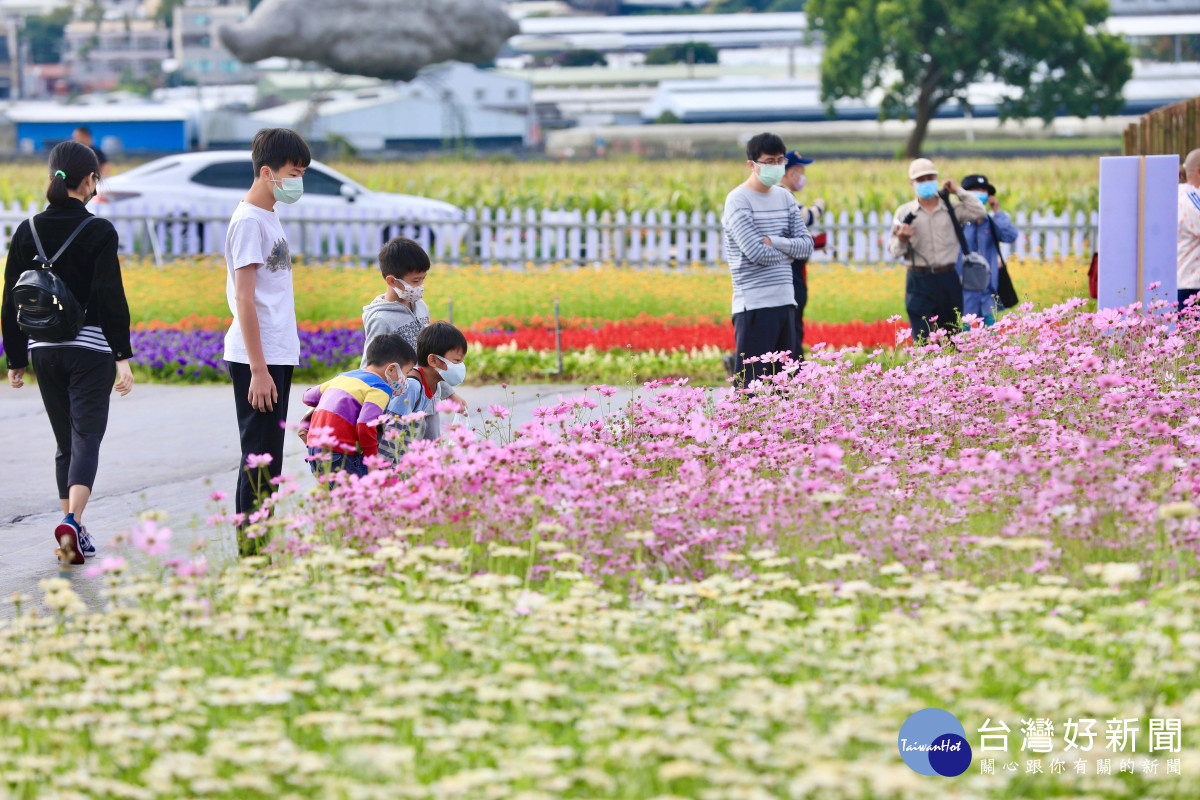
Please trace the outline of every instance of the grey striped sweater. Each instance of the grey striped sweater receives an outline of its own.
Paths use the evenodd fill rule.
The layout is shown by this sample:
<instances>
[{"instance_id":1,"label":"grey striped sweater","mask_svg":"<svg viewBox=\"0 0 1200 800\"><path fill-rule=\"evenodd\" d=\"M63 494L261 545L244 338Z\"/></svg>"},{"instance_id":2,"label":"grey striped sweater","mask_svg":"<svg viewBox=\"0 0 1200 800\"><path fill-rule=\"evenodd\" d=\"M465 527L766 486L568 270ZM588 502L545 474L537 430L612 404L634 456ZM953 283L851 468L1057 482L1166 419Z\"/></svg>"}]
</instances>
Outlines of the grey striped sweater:
<instances>
[{"instance_id":1,"label":"grey striped sweater","mask_svg":"<svg viewBox=\"0 0 1200 800\"><path fill-rule=\"evenodd\" d=\"M795 305L791 263L793 259L807 259L812 253L813 241L803 220L803 213L792 194L782 187L776 186L766 193L757 192L742 185L730 192L726 199L722 219L726 256L730 268L733 288L732 313L763 308ZM771 245L764 244L764 237L770 237Z\"/></svg>"}]
</instances>

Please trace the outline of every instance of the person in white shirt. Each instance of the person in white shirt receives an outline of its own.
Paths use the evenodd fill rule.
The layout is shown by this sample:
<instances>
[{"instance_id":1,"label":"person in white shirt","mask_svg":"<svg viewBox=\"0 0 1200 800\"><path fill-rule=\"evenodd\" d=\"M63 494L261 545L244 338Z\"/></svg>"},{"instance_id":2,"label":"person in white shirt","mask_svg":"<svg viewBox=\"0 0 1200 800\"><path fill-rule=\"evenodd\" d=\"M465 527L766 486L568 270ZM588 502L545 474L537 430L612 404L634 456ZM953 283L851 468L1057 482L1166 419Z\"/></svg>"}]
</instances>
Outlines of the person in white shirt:
<instances>
[{"instance_id":1,"label":"person in white shirt","mask_svg":"<svg viewBox=\"0 0 1200 800\"><path fill-rule=\"evenodd\" d=\"M1189 298L1200 295L1200 149L1194 149L1186 157L1184 163L1184 182L1179 185L1178 212L1177 287L1180 308Z\"/></svg>"},{"instance_id":2,"label":"person in white shirt","mask_svg":"<svg viewBox=\"0 0 1200 800\"><path fill-rule=\"evenodd\" d=\"M266 544L262 537L250 539L245 536L246 518L258 508L261 493L268 493L272 485L261 474L264 465L271 479L281 475L288 405L293 371L299 363L300 347L293 294L291 254L284 229L275 211L276 202L295 203L303 193L303 177L312 155L303 138L290 129L261 129L254 138L252 159L255 176L253 185L232 216L226 237L227 297L233 320L224 342L224 356L233 385L241 443L241 461L235 499L236 512L242 516L238 534L240 555L254 555ZM252 466L247 464L249 457L257 456Z\"/></svg>"}]
</instances>

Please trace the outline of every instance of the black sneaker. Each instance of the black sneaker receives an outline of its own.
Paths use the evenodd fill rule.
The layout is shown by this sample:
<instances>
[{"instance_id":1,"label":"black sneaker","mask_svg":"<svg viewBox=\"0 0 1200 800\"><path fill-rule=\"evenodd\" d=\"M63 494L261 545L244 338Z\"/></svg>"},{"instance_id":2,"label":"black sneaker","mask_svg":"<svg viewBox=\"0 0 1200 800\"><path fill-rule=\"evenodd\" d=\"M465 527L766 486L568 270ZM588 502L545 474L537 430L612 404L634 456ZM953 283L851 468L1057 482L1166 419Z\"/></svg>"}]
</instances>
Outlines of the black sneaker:
<instances>
[{"instance_id":1,"label":"black sneaker","mask_svg":"<svg viewBox=\"0 0 1200 800\"><path fill-rule=\"evenodd\" d=\"M722 361L725 370L728 376L732 378L735 374L736 366L736 354L730 353L725 355Z\"/></svg>"}]
</instances>

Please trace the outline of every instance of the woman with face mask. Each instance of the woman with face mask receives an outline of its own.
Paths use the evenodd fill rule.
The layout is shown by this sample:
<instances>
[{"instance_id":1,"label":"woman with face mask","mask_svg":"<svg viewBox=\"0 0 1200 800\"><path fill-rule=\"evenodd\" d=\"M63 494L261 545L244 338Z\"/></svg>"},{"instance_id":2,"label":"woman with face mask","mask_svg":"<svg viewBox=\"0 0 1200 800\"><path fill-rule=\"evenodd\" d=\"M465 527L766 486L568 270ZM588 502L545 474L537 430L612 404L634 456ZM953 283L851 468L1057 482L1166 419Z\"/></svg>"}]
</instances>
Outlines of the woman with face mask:
<instances>
[{"instance_id":1,"label":"woman with face mask","mask_svg":"<svg viewBox=\"0 0 1200 800\"><path fill-rule=\"evenodd\" d=\"M955 269L961 247L949 212L950 194L958 195L954 209L959 223L975 222L985 218L985 208L975 194L958 186L953 179L948 179L939 187L937 170L932 161L923 158L912 161L908 174L916 199L901 205L895 213L889 244L890 255L907 264L905 303L915 343L927 340L933 326L952 332L959 331L962 312L962 284Z\"/></svg>"},{"instance_id":2,"label":"woman with face mask","mask_svg":"<svg viewBox=\"0 0 1200 800\"><path fill-rule=\"evenodd\" d=\"M69 140L54 147L49 158L48 208L17 227L9 247L0 317L10 385L15 389L24 387L24 376L30 360L56 441L55 472L64 519L53 530L59 558L65 563L81 564L97 550L81 520L97 473L99 448L107 426L111 392L128 395L134 381L130 366L130 314L122 283L117 232L109 221L94 217L85 206L96 195L100 166L92 148ZM62 322L70 317L70 299L42 308L35 307L29 293L31 271L45 268L58 277L82 312L78 327Z\"/></svg>"}]
</instances>

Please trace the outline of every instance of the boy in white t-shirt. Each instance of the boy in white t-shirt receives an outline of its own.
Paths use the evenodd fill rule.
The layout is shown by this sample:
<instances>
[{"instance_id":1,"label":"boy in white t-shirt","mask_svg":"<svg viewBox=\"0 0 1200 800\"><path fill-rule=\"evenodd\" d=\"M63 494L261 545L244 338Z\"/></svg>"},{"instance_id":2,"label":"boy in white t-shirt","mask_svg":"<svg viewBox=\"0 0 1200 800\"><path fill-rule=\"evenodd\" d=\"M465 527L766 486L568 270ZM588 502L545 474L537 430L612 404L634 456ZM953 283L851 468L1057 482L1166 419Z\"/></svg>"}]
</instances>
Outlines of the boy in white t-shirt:
<instances>
[{"instance_id":1,"label":"boy in white t-shirt","mask_svg":"<svg viewBox=\"0 0 1200 800\"><path fill-rule=\"evenodd\" d=\"M261 458L248 468L248 457L269 455L266 471L271 479L281 475L288 404L294 368L299 364L300 348L293 294L291 254L283 227L275 211L275 203L295 203L303 193L303 176L311 161L311 152L302 137L291 129L261 129L254 138L252 159L255 176L253 185L232 216L226 237L227 297L233 320L225 339L225 358L232 381L241 442L241 462L235 500L237 514L249 516L257 509L261 495L269 494L273 487L262 473ZM239 528L239 554L252 556L266 543L262 538L249 539L244 536L245 516Z\"/></svg>"}]
</instances>

